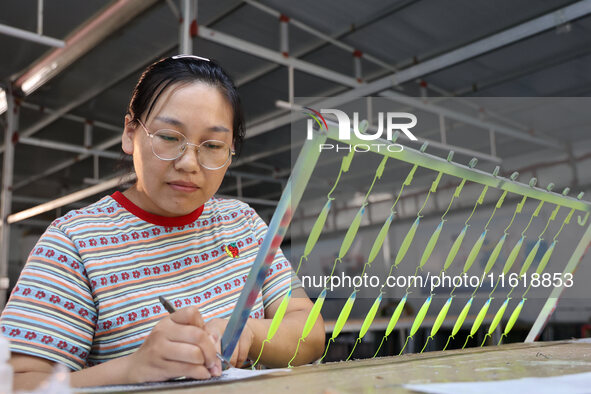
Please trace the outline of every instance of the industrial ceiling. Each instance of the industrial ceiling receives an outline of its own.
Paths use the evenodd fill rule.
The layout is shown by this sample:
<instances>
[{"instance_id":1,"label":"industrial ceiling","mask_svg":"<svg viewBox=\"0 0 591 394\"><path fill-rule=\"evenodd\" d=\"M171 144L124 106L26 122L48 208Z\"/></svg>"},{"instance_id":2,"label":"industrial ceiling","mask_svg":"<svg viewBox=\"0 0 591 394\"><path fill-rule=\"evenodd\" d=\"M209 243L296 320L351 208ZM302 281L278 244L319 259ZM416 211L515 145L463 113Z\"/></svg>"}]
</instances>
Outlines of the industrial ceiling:
<instances>
[{"instance_id":1,"label":"industrial ceiling","mask_svg":"<svg viewBox=\"0 0 591 394\"><path fill-rule=\"evenodd\" d=\"M95 186L95 192L18 221L20 225L42 228L65 210L83 206L114 190L122 173L117 167L122 155L119 140L130 92L144 67L163 56L188 52L218 60L234 78L239 88L247 119L247 142L220 189L220 195L241 197L256 208L271 212L289 175L292 150L296 150L290 134L290 100L314 106L314 97L336 99L335 105L345 105L351 97L380 96L394 105L414 108L405 100L411 96L418 104L432 102L472 118L472 124L445 115L448 134L444 136L435 111L423 110L434 116L434 127L418 136L431 142L442 156L453 148L463 161L477 156L488 170L499 164L507 172L512 159L541 150L552 152L546 160L584 161L587 157L574 149L590 138L587 120L573 109L589 102L577 100L565 103L557 116L553 98L586 97L591 91L591 3L587 1L509 1L462 0L446 2L424 0L372 1L201 0L151 0L79 1L7 0L0 2L0 77L4 94L14 97L19 116L2 115L3 153L7 143L14 143L14 163L8 167L5 154L2 163L3 173L11 172L13 181L4 184L3 198L13 199L4 214L15 214ZM482 97L517 97L552 98L527 109L516 102L498 106L498 101L477 101ZM539 124L531 125L524 114L536 114ZM452 101L437 98L454 96Z\"/></svg>"}]
</instances>

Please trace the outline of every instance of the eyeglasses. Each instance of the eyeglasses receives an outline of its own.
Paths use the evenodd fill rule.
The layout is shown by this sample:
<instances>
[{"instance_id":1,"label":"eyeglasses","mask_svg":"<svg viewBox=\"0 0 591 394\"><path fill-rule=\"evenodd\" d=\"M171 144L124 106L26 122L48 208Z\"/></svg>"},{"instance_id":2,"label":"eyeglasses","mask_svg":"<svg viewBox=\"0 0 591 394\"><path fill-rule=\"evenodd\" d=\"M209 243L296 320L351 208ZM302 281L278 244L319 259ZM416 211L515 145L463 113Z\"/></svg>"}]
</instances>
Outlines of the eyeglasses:
<instances>
[{"instance_id":1,"label":"eyeglasses","mask_svg":"<svg viewBox=\"0 0 591 394\"><path fill-rule=\"evenodd\" d=\"M152 150L155 156L162 160L171 161L181 157L186 151L188 146L192 146L197 148L199 164L203 167L210 170L216 170L224 167L235 153L226 142L215 140L207 140L198 145L188 142L187 138L181 133L175 130L165 129L158 130L151 134L140 119L137 120L150 138Z\"/></svg>"}]
</instances>

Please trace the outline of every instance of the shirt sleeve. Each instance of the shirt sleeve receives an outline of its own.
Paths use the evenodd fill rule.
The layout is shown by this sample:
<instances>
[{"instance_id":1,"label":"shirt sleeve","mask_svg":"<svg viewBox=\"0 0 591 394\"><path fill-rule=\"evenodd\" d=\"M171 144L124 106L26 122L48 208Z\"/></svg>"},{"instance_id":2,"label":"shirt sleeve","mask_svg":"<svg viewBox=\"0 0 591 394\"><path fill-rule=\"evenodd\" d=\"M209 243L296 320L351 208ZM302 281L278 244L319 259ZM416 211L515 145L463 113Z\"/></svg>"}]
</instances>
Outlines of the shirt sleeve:
<instances>
[{"instance_id":1,"label":"shirt sleeve","mask_svg":"<svg viewBox=\"0 0 591 394\"><path fill-rule=\"evenodd\" d=\"M84 266L73 242L63 231L52 225L43 234L30 254L18 281L0 318L0 329L10 342L10 351L39 357L63 364L74 370L81 370L84 366L92 345L97 317L95 305Z\"/></svg>"},{"instance_id":2,"label":"shirt sleeve","mask_svg":"<svg viewBox=\"0 0 591 394\"><path fill-rule=\"evenodd\" d=\"M302 286L301 282L293 270L290 263L285 257L281 249L279 247L273 261L269 268L262 287L262 293L263 303L265 308L277 300L280 299L289 291L290 287L294 289ZM247 206L246 215L250 217L254 233L259 245L261 245L266 234L268 228L266 224L253 209Z\"/></svg>"}]
</instances>

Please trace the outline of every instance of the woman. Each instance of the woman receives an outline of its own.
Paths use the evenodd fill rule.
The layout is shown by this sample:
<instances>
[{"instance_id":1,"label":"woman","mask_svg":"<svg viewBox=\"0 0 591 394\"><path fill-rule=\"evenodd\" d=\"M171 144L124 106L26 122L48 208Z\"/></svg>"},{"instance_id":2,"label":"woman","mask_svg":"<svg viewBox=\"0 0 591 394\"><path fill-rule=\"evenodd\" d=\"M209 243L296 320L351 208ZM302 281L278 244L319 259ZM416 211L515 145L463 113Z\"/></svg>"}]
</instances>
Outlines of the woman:
<instances>
[{"instance_id":1,"label":"woman","mask_svg":"<svg viewBox=\"0 0 591 394\"><path fill-rule=\"evenodd\" d=\"M122 150L133 157L137 183L122 193L116 192L83 209L73 211L53 222L33 250L0 320L2 333L11 341L12 362L15 372L15 389L30 389L50 374L54 363L62 363L72 369L71 384L75 387L165 380L181 376L204 379L221 374L221 365L215 354L220 351L220 340L266 231L266 225L248 205L238 201L214 198L234 154L243 141L244 129L238 93L230 78L215 62L194 56L174 56L159 61L148 67L135 88L129 105L122 137ZM275 311L291 286L293 293L284 320L272 341L265 346L261 362L268 366L285 366L291 358L312 305L282 253L278 251L231 360L231 365L240 366L248 358L257 358ZM324 328L321 317L294 360L296 364L311 362L321 356L324 343ZM164 295L178 310L169 316L157 300Z\"/></svg>"}]
</instances>

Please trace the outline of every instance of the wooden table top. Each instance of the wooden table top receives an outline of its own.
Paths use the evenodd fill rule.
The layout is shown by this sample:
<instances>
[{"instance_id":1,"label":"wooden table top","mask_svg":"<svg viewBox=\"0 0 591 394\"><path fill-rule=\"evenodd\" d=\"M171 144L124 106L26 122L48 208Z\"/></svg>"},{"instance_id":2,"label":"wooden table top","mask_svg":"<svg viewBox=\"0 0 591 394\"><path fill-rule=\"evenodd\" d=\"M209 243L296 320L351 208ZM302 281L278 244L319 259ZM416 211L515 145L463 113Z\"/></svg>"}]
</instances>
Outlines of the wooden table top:
<instances>
[{"instance_id":1,"label":"wooden table top","mask_svg":"<svg viewBox=\"0 0 591 394\"><path fill-rule=\"evenodd\" d=\"M232 393L241 394L291 392L333 394L342 393L383 392L410 393L401 384L420 383L504 380L526 377L544 377L587 372L591 372L591 341L585 340L548 342L522 343L458 350L438 351L426 353L322 364L297 367L288 372L279 372L242 381L205 385L197 387L149 391L153 393L179 394L184 393Z\"/></svg>"}]
</instances>

